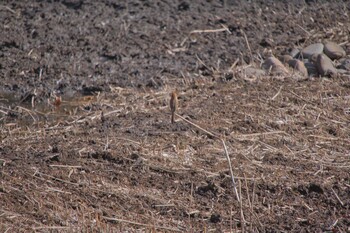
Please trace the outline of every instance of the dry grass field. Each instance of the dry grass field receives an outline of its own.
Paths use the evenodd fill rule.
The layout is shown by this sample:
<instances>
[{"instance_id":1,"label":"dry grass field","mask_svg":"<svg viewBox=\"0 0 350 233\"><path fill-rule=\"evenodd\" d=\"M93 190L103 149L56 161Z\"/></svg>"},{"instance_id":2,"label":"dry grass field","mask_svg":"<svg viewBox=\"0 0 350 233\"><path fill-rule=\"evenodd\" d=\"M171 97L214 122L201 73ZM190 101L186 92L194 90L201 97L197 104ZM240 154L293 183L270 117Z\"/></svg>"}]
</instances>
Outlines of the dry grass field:
<instances>
[{"instance_id":1,"label":"dry grass field","mask_svg":"<svg viewBox=\"0 0 350 233\"><path fill-rule=\"evenodd\" d=\"M350 30L348 19L349 9L343 2L327 3L276 3L269 1L262 3L242 3L238 6L228 0L225 7L221 1L187 3L183 2L133 1L122 3L115 1L29 1L17 2L7 0L0 5L0 17L5 34L1 34L0 77L0 232L349 232L350 226L350 79L346 75L335 78L298 78L294 75L254 77L246 74L247 66L258 65L260 56L267 48L279 55L291 47L326 39L344 42ZM174 124L171 124L170 93L176 89L178 94L178 105ZM260 43L263 38L273 38L272 46Z\"/></svg>"}]
</instances>

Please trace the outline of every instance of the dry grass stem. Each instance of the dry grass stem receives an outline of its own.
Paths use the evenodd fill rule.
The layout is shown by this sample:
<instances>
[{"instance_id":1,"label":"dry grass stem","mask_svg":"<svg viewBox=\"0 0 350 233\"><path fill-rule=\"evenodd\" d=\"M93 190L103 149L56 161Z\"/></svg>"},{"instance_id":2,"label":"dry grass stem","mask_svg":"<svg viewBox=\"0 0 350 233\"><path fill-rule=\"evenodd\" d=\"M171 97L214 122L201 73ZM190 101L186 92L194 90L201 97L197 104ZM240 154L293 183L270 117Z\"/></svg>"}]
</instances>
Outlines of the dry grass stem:
<instances>
[{"instance_id":1,"label":"dry grass stem","mask_svg":"<svg viewBox=\"0 0 350 233\"><path fill-rule=\"evenodd\" d=\"M109 221L114 221L129 224L133 225L140 226L153 229L152 228L161 230L165 230L173 232L182 232L182 231L178 229L165 227L153 225L140 223L132 221L120 219L118 218L112 218L104 216L103 215L103 219L105 219Z\"/></svg>"},{"instance_id":2,"label":"dry grass stem","mask_svg":"<svg viewBox=\"0 0 350 233\"><path fill-rule=\"evenodd\" d=\"M230 30L225 26L223 25L222 24L223 28L217 29L212 29L198 30L194 30L190 32L190 34L201 33L211 33L222 32L226 31L230 33L231 34Z\"/></svg>"},{"instance_id":3,"label":"dry grass stem","mask_svg":"<svg viewBox=\"0 0 350 233\"><path fill-rule=\"evenodd\" d=\"M238 194L237 187L234 176L233 172L233 168L232 168L230 156L229 156L227 148L224 140L222 139L221 139L225 152L226 158L227 156L227 161L229 165L230 172L233 185L234 192L236 195L237 200L240 204L242 202L240 197L242 196Z\"/></svg>"},{"instance_id":4,"label":"dry grass stem","mask_svg":"<svg viewBox=\"0 0 350 233\"><path fill-rule=\"evenodd\" d=\"M341 200L333 188L331 189L334 194L339 202L340 202L341 205L344 206L343 200L342 202Z\"/></svg>"},{"instance_id":5,"label":"dry grass stem","mask_svg":"<svg viewBox=\"0 0 350 233\"><path fill-rule=\"evenodd\" d=\"M281 86L278 91L271 99L272 100L274 100L276 98L278 98L276 97L280 94L283 87L284 86Z\"/></svg>"},{"instance_id":6,"label":"dry grass stem","mask_svg":"<svg viewBox=\"0 0 350 233\"><path fill-rule=\"evenodd\" d=\"M216 138L220 139L220 137L216 135L215 135L207 130L205 130L205 129L190 121L178 114L174 114L178 117L184 121L195 127L199 129L210 136Z\"/></svg>"},{"instance_id":7,"label":"dry grass stem","mask_svg":"<svg viewBox=\"0 0 350 233\"><path fill-rule=\"evenodd\" d=\"M48 165L51 167L68 168L81 168L82 166L67 165L63 165L55 164L53 165Z\"/></svg>"},{"instance_id":8,"label":"dry grass stem","mask_svg":"<svg viewBox=\"0 0 350 233\"><path fill-rule=\"evenodd\" d=\"M245 32L242 30L241 31L241 32L243 35L248 49L251 61L250 59L250 63L253 63L254 61L253 55L249 42Z\"/></svg>"},{"instance_id":9,"label":"dry grass stem","mask_svg":"<svg viewBox=\"0 0 350 233\"><path fill-rule=\"evenodd\" d=\"M9 7L4 5L0 5L0 8L4 8L10 12L14 14L16 14L16 12Z\"/></svg>"}]
</instances>

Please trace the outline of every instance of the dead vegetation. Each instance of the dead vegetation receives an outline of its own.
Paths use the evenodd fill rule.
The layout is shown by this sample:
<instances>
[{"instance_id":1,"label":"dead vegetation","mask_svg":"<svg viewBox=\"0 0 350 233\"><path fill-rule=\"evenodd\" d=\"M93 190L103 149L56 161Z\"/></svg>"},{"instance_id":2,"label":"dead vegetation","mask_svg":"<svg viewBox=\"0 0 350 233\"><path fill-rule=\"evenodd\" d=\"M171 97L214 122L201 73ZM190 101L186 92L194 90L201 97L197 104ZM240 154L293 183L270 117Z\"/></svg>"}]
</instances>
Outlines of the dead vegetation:
<instances>
[{"instance_id":1,"label":"dead vegetation","mask_svg":"<svg viewBox=\"0 0 350 233\"><path fill-rule=\"evenodd\" d=\"M282 76L246 77L249 62L262 62L263 52L285 52L292 45L303 45L326 38L336 40L349 49L347 24L348 10L344 3L306 4L268 3L249 3L224 8L205 2L158 4L165 9L161 11L150 1L131 1L125 5L108 1L48 2L33 3L19 2L0 5L5 33L0 42L5 56L0 56L0 78L5 87L23 94L18 102L10 96L0 96L0 232L302 232L348 232L350 223L350 153L350 85L347 77L304 79L292 73ZM178 103L174 125L170 122L169 94L178 88ZM74 93L71 97L55 94L60 93ZM77 97L79 87L84 96ZM69 29L61 20L69 21ZM63 32L68 32L69 38L65 38ZM39 40L43 47L36 47ZM44 41L56 41L49 45Z\"/></svg>"},{"instance_id":2,"label":"dead vegetation","mask_svg":"<svg viewBox=\"0 0 350 233\"><path fill-rule=\"evenodd\" d=\"M306 227L311 230L345 230L349 222L349 197L350 139L348 107L350 94L345 80L319 80L299 82L291 79L282 81L267 77L257 81L247 81L242 77L235 77L232 81L208 80L199 85L182 86L179 95L178 119L174 125L169 122L170 113L168 103L170 90L135 92L135 90L118 88L89 105L89 111L81 111L75 116L67 116L65 120L40 124L21 125L7 116L1 127L2 143L0 148L2 165L1 202L1 231L74 231L111 232L138 229L152 232L245 231L250 232L278 230L296 231ZM234 191L229 167L225 155L225 149L220 138L226 143L237 185L237 197ZM36 113L22 112L31 118Z\"/></svg>"}]
</instances>

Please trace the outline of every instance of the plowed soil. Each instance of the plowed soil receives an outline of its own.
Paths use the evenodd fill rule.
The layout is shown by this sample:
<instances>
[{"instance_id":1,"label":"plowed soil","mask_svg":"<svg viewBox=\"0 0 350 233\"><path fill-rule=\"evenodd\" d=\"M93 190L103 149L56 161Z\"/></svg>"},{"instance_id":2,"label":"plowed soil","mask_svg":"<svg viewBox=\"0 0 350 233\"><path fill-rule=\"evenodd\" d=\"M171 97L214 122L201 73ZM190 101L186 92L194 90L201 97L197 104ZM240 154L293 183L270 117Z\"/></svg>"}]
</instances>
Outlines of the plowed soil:
<instances>
[{"instance_id":1,"label":"plowed soil","mask_svg":"<svg viewBox=\"0 0 350 233\"><path fill-rule=\"evenodd\" d=\"M350 232L350 81L348 77L300 79L292 75L257 77L245 75L245 68L251 66L258 67L266 54L271 52L277 56L312 43L330 40L341 44L350 55L350 9L347 1L240 1L154 1L140 0L122 1L102 0L17 1L5 0L0 3L0 175L0 232ZM170 122L169 95L176 88L179 95L179 107L174 125ZM232 175L227 157L232 165Z\"/></svg>"}]
</instances>

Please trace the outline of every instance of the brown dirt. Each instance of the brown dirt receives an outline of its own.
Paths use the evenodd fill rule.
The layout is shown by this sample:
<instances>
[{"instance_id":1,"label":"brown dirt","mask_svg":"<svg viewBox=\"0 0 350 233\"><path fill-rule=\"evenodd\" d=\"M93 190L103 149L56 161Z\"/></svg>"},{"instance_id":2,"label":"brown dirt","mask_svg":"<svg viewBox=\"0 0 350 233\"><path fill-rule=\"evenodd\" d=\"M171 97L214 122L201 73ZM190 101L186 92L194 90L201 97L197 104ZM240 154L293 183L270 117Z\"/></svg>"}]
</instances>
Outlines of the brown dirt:
<instances>
[{"instance_id":1,"label":"brown dirt","mask_svg":"<svg viewBox=\"0 0 350 233\"><path fill-rule=\"evenodd\" d=\"M241 3L237 1L130 1L123 3L108 0L100 1L16 1L4 0L0 6L0 18L2 29L0 40L0 157L1 173L0 196L0 232L280 232L345 232L350 230L350 123L349 108L350 84L348 78L340 77L333 79L296 79L292 76L280 77L249 78L242 72L244 65L255 62L269 50L279 55L294 47L325 40L341 42L349 54L350 8L345 2L276 3L272 1ZM175 124L170 124L169 93L174 89L179 89L179 115L201 127L223 138L227 146L241 200L237 201L232 183L228 164L221 141L178 117ZM195 30L226 28L226 31L191 33ZM252 61L244 37L245 32L254 57ZM54 107L55 96L62 96L63 102ZM238 58L238 65L229 69Z\"/></svg>"}]
</instances>

